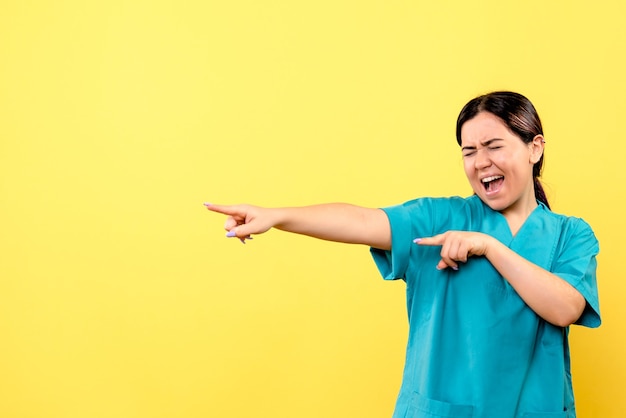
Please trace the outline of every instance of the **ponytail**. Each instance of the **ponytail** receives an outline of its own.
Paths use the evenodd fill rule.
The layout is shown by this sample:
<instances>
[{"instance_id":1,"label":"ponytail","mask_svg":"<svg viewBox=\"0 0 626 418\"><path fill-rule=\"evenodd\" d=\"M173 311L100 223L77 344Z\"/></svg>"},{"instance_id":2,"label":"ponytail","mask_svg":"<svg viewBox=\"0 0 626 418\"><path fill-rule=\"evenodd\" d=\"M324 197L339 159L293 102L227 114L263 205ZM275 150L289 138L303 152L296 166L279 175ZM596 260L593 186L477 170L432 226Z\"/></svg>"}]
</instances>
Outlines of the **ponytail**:
<instances>
[{"instance_id":1,"label":"ponytail","mask_svg":"<svg viewBox=\"0 0 626 418\"><path fill-rule=\"evenodd\" d=\"M538 177L534 177L534 184L535 196L536 200L537 200L542 203L549 209L551 209L549 203L542 185Z\"/></svg>"}]
</instances>

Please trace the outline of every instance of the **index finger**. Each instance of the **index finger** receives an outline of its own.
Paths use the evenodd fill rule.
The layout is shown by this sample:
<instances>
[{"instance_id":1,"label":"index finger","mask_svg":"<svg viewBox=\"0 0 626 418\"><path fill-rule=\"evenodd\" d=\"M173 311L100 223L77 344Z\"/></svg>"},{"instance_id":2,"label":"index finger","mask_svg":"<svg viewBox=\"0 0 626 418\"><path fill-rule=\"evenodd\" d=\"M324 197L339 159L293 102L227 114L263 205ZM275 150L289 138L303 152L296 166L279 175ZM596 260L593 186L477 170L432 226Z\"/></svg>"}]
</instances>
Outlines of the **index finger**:
<instances>
[{"instance_id":1,"label":"index finger","mask_svg":"<svg viewBox=\"0 0 626 418\"><path fill-rule=\"evenodd\" d=\"M204 205L208 210L226 215L235 216L245 216L245 212L241 210L238 206L234 205L217 205L209 203L204 203Z\"/></svg>"},{"instance_id":2,"label":"index finger","mask_svg":"<svg viewBox=\"0 0 626 418\"><path fill-rule=\"evenodd\" d=\"M432 246L439 246L443 245L445 241L445 238L444 234L440 234L430 237L420 238L416 238L413 242L419 245Z\"/></svg>"}]
</instances>

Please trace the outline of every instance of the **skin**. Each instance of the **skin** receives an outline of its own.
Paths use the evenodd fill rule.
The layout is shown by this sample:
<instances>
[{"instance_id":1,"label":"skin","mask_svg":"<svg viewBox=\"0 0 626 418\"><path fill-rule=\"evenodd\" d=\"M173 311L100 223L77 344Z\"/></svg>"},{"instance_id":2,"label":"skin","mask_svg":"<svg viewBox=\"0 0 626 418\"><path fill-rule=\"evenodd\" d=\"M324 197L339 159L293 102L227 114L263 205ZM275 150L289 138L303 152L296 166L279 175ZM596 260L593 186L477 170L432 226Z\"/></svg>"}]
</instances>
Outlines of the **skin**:
<instances>
[{"instance_id":1,"label":"skin","mask_svg":"<svg viewBox=\"0 0 626 418\"><path fill-rule=\"evenodd\" d=\"M502 120L490 113L482 112L464 124L461 132L464 167L467 178L474 191L487 205L503 214L514 236L537 205L534 193L532 169L543 153L544 141L541 135L536 136L530 144L526 144L507 127ZM587 303L582 295L571 285L554 274L526 260L491 236L482 233L463 231L448 231L437 236L420 238L415 241L417 245L441 246L441 259L435 268L441 269L450 268L457 270L471 257L479 256L485 257L511 285L530 308L545 320L555 325L564 327L574 323L581 315ZM385 250L391 250L391 232L387 216L382 210L362 207L341 203L332 203L305 207L283 208L265 208L249 205L221 205L205 204L209 210L226 215L225 229L230 237L238 237L243 242L255 234L261 234L272 228L331 241L366 245ZM494 190L487 191L481 180L493 176L505 176L500 186Z\"/></svg>"},{"instance_id":2,"label":"skin","mask_svg":"<svg viewBox=\"0 0 626 418\"><path fill-rule=\"evenodd\" d=\"M534 184L532 174L533 167L543 154L544 144L542 135L537 135L530 144L526 144L515 134L496 116L487 112L481 112L462 126L461 133L461 146L465 173L474 192L488 205L493 209L502 213L507 220L514 235L524 221L537 206L534 191ZM488 192L481 181L492 176L505 176L502 184L497 192Z\"/></svg>"}]
</instances>

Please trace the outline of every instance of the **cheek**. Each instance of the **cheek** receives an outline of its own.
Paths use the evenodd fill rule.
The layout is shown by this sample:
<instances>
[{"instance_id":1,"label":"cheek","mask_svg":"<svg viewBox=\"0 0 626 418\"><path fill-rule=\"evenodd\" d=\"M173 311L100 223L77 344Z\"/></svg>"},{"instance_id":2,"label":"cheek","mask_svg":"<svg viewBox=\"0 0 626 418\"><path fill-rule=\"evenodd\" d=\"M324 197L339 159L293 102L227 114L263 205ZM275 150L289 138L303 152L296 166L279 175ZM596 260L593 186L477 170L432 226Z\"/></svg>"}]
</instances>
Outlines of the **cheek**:
<instances>
[{"instance_id":1,"label":"cheek","mask_svg":"<svg viewBox=\"0 0 626 418\"><path fill-rule=\"evenodd\" d=\"M474 165L471 161L467 160L463 160L463 164L465 173L467 178L471 181L473 176L475 176L475 172Z\"/></svg>"}]
</instances>

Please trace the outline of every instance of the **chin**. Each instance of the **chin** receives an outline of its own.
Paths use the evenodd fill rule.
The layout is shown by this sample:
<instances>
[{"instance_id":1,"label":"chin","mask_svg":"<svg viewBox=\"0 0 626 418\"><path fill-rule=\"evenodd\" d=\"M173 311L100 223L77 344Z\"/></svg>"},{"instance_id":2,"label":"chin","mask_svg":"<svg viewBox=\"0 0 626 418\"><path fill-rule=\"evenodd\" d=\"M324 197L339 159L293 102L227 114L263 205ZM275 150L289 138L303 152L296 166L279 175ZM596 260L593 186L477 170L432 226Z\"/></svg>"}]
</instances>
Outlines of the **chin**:
<instances>
[{"instance_id":1,"label":"chin","mask_svg":"<svg viewBox=\"0 0 626 418\"><path fill-rule=\"evenodd\" d=\"M502 202L498 201L491 200L479 194L477 194L480 199L488 206L493 210L496 211L501 212L507 209L510 205L507 204Z\"/></svg>"},{"instance_id":2,"label":"chin","mask_svg":"<svg viewBox=\"0 0 626 418\"><path fill-rule=\"evenodd\" d=\"M486 202L486 203L492 210L496 211L501 212L505 211L508 207L507 205L497 204Z\"/></svg>"}]
</instances>

